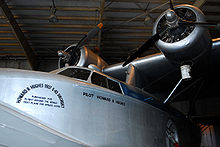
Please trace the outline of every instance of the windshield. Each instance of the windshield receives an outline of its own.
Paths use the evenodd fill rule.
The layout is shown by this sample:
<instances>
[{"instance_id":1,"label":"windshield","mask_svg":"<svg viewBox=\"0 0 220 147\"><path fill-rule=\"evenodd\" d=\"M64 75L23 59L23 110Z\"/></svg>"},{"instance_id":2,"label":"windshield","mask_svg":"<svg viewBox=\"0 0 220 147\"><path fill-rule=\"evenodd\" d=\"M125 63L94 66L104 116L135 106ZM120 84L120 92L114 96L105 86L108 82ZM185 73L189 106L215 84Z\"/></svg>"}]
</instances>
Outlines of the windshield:
<instances>
[{"instance_id":1,"label":"windshield","mask_svg":"<svg viewBox=\"0 0 220 147\"><path fill-rule=\"evenodd\" d=\"M102 87L107 88L116 92L121 93L122 93L121 90L120 86L118 85L120 84L106 77L95 72L94 71L91 77L91 81L93 85L94 84Z\"/></svg>"},{"instance_id":2,"label":"windshield","mask_svg":"<svg viewBox=\"0 0 220 147\"><path fill-rule=\"evenodd\" d=\"M64 70L58 73L58 74L73 78L75 78L83 80L87 80L91 72L92 71L84 69L76 68L68 68Z\"/></svg>"}]
</instances>

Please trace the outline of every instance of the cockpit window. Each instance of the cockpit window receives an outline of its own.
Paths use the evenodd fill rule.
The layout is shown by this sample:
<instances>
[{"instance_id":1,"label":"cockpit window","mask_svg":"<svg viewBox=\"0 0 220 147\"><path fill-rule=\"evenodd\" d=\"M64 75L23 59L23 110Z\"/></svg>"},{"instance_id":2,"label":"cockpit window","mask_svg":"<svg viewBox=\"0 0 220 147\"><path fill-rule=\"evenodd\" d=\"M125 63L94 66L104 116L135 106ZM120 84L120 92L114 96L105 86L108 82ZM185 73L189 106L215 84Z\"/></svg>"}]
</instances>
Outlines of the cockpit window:
<instances>
[{"instance_id":1,"label":"cockpit window","mask_svg":"<svg viewBox=\"0 0 220 147\"><path fill-rule=\"evenodd\" d=\"M94 72L93 73L91 77L91 82L96 85L106 88L108 88L107 83L107 78L104 76L98 74Z\"/></svg>"},{"instance_id":2,"label":"cockpit window","mask_svg":"<svg viewBox=\"0 0 220 147\"><path fill-rule=\"evenodd\" d=\"M120 85L119 87L119 83L116 82L110 79L109 79L106 77L97 73L93 72L92 76L91 77L91 82L96 85L106 88L107 88L116 92L122 93L121 90Z\"/></svg>"},{"instance_id":3,"label":"cockpit window","mask_svg":"<svg viewBox=\"0 0 220 147\"><path fill-rule=\"evenodd\" d=\"M58 74L73 78L75 78L83 80L87 80L91 72L92 71L84 69L76 68L69 68L65 69L64 71L62 71L59 73Z\"/></svg>"},{"instance_id":4,"label":"cockpit window","mask_svg":"<svg viewBox=\"0 0 220 147\"><path fill-rule=\"evenodd\" d=\"M118 83L109 79L108 78L108 83L109 89L110 89L117 92L122 93L121 90L121 89Z\"/></svg>"}]
</instances>

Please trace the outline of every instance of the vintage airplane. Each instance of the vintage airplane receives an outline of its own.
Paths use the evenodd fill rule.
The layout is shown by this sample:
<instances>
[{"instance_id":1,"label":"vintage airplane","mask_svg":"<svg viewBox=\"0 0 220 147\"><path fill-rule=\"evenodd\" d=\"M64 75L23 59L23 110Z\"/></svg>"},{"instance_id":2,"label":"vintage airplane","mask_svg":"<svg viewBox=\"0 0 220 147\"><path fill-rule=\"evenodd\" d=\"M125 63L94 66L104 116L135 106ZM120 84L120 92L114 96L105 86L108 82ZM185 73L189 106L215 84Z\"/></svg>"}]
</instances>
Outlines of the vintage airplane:
<instances>
[{"instance_id":1,"label":"vintage airplane","mask_svg":"<svg viewBox=\"0 0 220 147\"><path fill-rule=\"evenodd\" d=\"M200 147L200 130L188 117L169 105L170 99L174 94L179 85L190 78L192 83L197 81L202 73L205 73L201 67L207 62L212 51L219 50L220 46L219 40L212 41L206 27L202 26L217 25L213 24L205 23L204 16L200 10L190 5L179 5L174 8L170 2L171 8L164 12L156 21L153 31L153 37L149 40L134 54L124 63L108 66L106 62L83 45L88 40L98 32L101 28L103 24L100 24L87 35L76 45L72 45L65 50L58 53L60 57L58 67L58 69L49 73L11 69L0 69L0 79L1 83L0 88L0 146L9 147L15 146L18 147L58 147L62 146L69 147L93 146L104 147L148 147ZM180 73L176 71L180 68L182 78L166 100L167 96L163 89L155 91L151 93L144 91L150 89L156 81L166 78L170 74L174 72L176 77L180 77ZM163 53L133 60L155 43Z\"/></svg>"}]
</instances>

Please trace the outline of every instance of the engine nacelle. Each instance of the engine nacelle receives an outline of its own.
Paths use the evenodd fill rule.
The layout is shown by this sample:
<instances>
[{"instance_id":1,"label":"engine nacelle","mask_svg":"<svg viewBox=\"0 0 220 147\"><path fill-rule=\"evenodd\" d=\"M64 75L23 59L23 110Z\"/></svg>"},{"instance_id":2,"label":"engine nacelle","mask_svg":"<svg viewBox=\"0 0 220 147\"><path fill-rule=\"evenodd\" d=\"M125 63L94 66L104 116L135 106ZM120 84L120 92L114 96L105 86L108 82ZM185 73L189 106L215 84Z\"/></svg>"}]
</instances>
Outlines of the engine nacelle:
<instances>
[{"instance_id":1,"label":"engine nacelle","mask_svg":"<svg viewBox=\"0 0 220 147\"><path fill-rule=\"evenodd\" d=\"M74 49L76 45L75 44L70 46L64 50L65 52L71 55L71 54L73 55L69 57L71 62L70 61L70 66L80 66L87 67L91 64L95 65L100 69L101 69L108 65L101 57L97 55L89 49L88 48L84 46L79 49L75 50ZM65 63L63 58L61 56L58 62L58 68L61 68L65 66Z\"/></svg>"},{"instance_id":2,"label":"engine nacelle","mask_svg":"<svg viewBox=\"0 0 220 147\"><path fill-rule=\"evenodd\" d=\"M170 30L166 32L156 44L157 47L161 50L168 60L169 60L173 63L180 65L182 65L186 63L191 62L195 63L196 62L202 57L208 53L208 52L211 48L211 40L210 35L207 29L207 28L195 25L193 26L182 26L182 25ZM175 11L178 15L180 17L183 19L188 21L205 22L205 17L203 13L197 8L193 6L183 4L185 5L179 5L175 7ZM153 34L157 34L156 33L166 29L166 20L165 16L168 10L167 10L159 16L153 28Z\"/></svg>"}]
</instances>

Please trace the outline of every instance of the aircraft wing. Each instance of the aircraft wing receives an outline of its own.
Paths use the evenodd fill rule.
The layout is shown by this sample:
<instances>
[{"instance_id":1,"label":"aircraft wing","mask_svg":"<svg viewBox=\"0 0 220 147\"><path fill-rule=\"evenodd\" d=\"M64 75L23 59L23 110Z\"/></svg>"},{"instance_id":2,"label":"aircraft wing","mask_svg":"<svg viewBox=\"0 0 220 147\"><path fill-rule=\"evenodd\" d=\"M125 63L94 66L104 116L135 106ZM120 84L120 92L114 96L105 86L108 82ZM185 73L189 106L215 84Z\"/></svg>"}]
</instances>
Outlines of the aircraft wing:
<instances>
[{"instance_id":1,"label":"aircraft wing","mask_svg":"<svg viewBox=\"0 0 220 147\"><path fill-rule=\"evenodd\" d=\"M119 79L123 81L126 81L126 77L128 77L128 70L132 64L133 67L134 65L135 70L137 71L135 77L138 78L140 83L136 83L139 88L143 88L147 86L148 85L150 85L155 82L162 78L164 78L170 74L177 71L177 69L170 63L169 62L162 53L158 54L157 54L140 58L139 58L131 63L131 64L124 67L121 65L124 63L121 63L109 66L103 69L103 72L115 78Z\"/></svg>"},{"instance_id":2,"label":"aircraft wing","mask_svg":"<svg viewBox=\"0 0 220 147\"><path fill-rule=\"evenodd\" d=\"M159 97L163 100L166 98L181 78L180 68L168 61L168 59L161 53L153 55L143 57L135 60L128 65L124 67L122 65L123 63L114 64L103 69L104 73L121 80L129 83L128 79L131 66L135 69L136 73L132 75L136 82L131 84L147 91L148 92L153 94ZM181 95L188 93L192 93L192 86L199 87L202 81L203 85L202 88L205 89L203 92L207 96L208 93L212 93L213 97L217 92L216 86L218 82L216 81L220 81L220 77L217 75L220 73L220 69L218 68L220 64L220 39L212 39L212 46L210 59L208 61L206 60L200 63L200 65L195 68L198 71L194 72L193 79L190 81L186 82L180 86L179 90L176 92L175 96L181 97ZM182 99L184 98L177 98Z\"/></svg>"}]
</instances>

